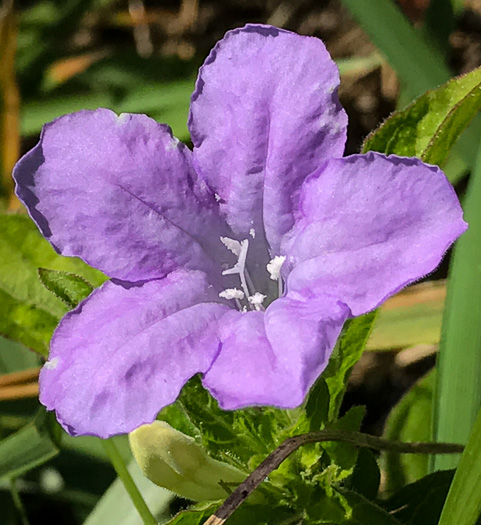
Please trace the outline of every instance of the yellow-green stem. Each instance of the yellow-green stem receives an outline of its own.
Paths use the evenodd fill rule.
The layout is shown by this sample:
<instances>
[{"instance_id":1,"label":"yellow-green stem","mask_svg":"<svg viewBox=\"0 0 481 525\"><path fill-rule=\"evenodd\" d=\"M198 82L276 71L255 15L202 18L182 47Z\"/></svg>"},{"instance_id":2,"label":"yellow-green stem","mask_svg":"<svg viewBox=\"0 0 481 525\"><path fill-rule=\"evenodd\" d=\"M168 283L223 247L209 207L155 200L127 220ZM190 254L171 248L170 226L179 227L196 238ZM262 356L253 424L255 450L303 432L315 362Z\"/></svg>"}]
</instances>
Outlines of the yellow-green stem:
<instances>
[{"instance_id":1,"label":"yellow-green stem","mask_svg":"<svg viewBox=\"0 0 481 525\"><path fill-rule=\"evenodd\" d=\"M132 501L143 521L144 525L157 525L157 521L152 514L130 474L125 463L112 439L102 440L103 445L118 476L121 480Z\"/></svg>"}]
</instances>

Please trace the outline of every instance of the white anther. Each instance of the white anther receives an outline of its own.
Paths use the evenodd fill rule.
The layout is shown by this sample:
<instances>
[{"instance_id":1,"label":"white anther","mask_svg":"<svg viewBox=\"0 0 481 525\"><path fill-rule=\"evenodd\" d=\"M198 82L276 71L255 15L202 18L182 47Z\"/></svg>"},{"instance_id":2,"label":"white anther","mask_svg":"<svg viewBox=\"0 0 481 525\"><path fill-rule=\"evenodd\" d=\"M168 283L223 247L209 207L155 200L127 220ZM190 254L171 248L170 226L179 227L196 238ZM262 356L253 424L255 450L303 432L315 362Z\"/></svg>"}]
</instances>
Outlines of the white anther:
<instances>
[{"instance_id":1,"label":"white anther","mask_svg":"<svg viewBox=\"0 0 481 525\"><path fill-rule=\"evenodd\" d=\"M227 299L227 300L236 299L240 300L244 298L245 295L244 292L236 288L230 288L224 290L219 293L219 297Z\"/></svg>"},{"instance_id":2,"label":"white anther","mask_svg":"<svg viewBox=\"0 0 481 525\"><path fill-rule=\"evenodd\" d=\"M248 297L248 299L249 303L253 305L258 312L261 309L263 301L265 300L266 296L266 295L259 293L261 292L257 292L253 295Z\"/></svg>"},{"instance_id":3,"label":"white anther","mask_svg":"<svg viewBox=\"0 0 481 525\"><path fill-rule=\"evenodd\" d=\"M249 235L253 238L255 238L256 233L254 228L251 228L249 231Z\"/></svg>"},{"instance_id":4,"label":"white anther","mask_svg":"<svg viewBox=\"0 0 481 525\"><path fill-rule=\"evenodd\" d=\"M220 240L225 247L238 257L240 256L241 250L241 244L239 241L226 237L220 237Z\"/></svg>"},{"instance_id":5,"label":"white anther","mask_svg":"<svg viewBox=\"0 0 481 525\"><path fill-rule=\"evenodd\" d=\"M286 259L286 256L275 256L267 265L267 271L269 272L271 280L277 280L280 278L280 274L281 268Z\"/></svg>"},{"instance_id":6,"label":"white anther","mask_svg":"<svg viewBox=\"0 0 481 525\"><path fill-rule=\"evenodd\" d=\"M216 193L214 195L216 201L219 202L221 199L220 195Z\"/></svg>"}]
</instances>

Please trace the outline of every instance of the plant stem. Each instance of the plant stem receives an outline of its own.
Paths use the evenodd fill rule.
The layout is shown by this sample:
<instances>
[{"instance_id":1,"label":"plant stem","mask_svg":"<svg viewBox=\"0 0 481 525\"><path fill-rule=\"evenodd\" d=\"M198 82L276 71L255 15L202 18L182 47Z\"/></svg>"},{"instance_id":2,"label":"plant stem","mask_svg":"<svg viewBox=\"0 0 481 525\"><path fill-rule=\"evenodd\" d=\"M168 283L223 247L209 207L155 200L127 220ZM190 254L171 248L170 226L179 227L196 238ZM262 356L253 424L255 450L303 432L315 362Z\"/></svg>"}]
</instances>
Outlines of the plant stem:
<instances>
[{"instance_id":1,"label":"plant stem","mask_svg":"<svg viewBox=\"0 0 481 525\"><path fill-rule=\"evenodd\" d=\"M102 442L104 447L117 474L121 480L132 501L143 521L144 525L157 525L157 522L144 500L140 492L132 478L121 456L115 443L112 439L102 440Z\"/></svg>"},{"instance_id":2,"label":"plant stem","mask_svg":"<svg viewBox=\"0 0 481 525\"><path fill-rule=\"evenodd\" d=\"M29 522L26 510L16 486L16 478L10 478L10 491L14 504L19 516L22 525L29 525Z\"/></svg>"},{"instance_id":3,"label":"plant stem","mask_svg":"<svg viewBox=\"0 0 481 525\"><path fill-rule=\"evenodd\" d=\"M324 430L317 432L313 432L291 437L287 439L262 462L234 492L226 499L213 516L206 521L204 525L222 525L225 521L265 479L271 472L278 468L281 463L291 454L303 445L311 443L332 441L348 443L357 446L400 453L431 454L450 454L463 452L463 445L448 443L435 443L413 442L407 443L392 441L358 432L334 430Z\"/></svg>"}]
</instances>

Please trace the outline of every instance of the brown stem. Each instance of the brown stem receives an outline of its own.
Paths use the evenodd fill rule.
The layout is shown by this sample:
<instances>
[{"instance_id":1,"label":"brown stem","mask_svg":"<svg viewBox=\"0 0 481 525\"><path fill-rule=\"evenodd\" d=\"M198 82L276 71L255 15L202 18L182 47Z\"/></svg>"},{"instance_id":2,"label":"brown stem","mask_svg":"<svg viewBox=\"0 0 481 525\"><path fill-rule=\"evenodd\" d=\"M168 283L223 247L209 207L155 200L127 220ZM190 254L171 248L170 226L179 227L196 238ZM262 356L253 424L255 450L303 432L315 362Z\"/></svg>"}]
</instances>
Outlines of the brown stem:
<instances>
[{"instance_id":1,"label":"brown stem","mask_svg":"<svg viewBox=\"0 0 481 525\"><path fill-rule=\"evenodd\" d=\"M272 472L279 467L284 460L301 446L310 443L333 441L348 443L360 447L365 447L377 450L385 450L397 453L420 454L448 454L461 453L464 449L463 445L448 443L411 442L407 443L392 441L362 433L336 430L325 430L317 432L308 433L286 439L279 447L270 454L222 504L213 516L206 521L204 525L222 525L232 514L263 481Z\"/></svg>"}]
</instances>

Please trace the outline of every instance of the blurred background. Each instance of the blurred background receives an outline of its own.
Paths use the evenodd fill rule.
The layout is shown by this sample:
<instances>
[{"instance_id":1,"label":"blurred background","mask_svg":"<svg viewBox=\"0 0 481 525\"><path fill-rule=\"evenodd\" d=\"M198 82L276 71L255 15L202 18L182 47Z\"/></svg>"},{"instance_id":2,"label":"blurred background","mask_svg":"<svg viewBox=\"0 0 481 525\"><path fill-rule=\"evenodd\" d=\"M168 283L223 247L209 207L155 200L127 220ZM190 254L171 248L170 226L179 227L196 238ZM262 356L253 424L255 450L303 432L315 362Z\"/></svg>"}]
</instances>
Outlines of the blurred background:
<instances>
[{"instance_id":1,"label":"blurred background","mask_svg":"<svg viewBox=\"0 0 481 525\"><path fill-rule=\"evenodd\" d=\"M142 112L161 122L169 124L177 137L188 143L187 115L197 70L216 41L228 30L249 23L265 23L322 38L341 71L340 99L350 117L346 154L359 152L364 138L394 110L403 107L426 90L438 86L452 76L465 73L481 65L481 0L165 0L3 0L0 8L0 212L23 213L13 193L11 171L19 156L35 144L43 124L58 116L82 109L109 107L116 112ZM369 410L363 429L381 434L388 412L408 388L434 366L445 294L448 259L428 282L419 284L386 303L365 354L352 375L345 409L354 404L366 404ZM20 488L31 524L54 523L83 523L115 476L102 450L89 438L67 441L66 450L46 467L29 472ZM33 366L35 371L17 381L15 392L0 382L0 438L17 428L35 412L39 358L19 345L13 345L0 339L0 374L11 374ZM466 135L444 169L462 196L477 148L477 141ZM0 524L28 523L17 513L7 482L0 481ZM427 377L416 397L416 420L429 418L433 375ZM409 423L400 410L392 417L389 437L402 439ZM166 513L172 512L183 503L175 499ZM125 441L118 440L123 454L130 456ZM416 479L415 465L406 476ZM428 439L429 435L415 433L415 438ZM101 517L88 523L106 523Z\"/></svg>"}]
</instances>

